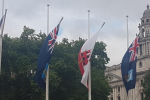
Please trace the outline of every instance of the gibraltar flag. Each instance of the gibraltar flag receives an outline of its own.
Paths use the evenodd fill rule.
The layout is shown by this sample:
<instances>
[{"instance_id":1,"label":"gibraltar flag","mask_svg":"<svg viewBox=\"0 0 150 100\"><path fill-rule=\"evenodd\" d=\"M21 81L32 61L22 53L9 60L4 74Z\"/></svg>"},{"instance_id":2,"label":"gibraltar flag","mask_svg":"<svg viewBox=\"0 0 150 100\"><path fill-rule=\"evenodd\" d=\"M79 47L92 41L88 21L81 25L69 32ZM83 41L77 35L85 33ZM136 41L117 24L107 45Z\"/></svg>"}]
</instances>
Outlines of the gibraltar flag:
<instances>
[{"instance_id":1,"label":"gibraltar flag","mask_svg":"<svg viewBox=\"0 0 150 100\"><path fill-rule=\"evenodd\" d=\"M94 49L95 43L98 36L100 32L100 31L104 24L103 24L99 31L87 40L83 45L79 53L78 58L79 67L82 75L82 79L81 82L83 84L88 88L88 82L87 84L88 78L88 77L90 69L90 61L93 49Z\"/></svg>"}]
</instances>

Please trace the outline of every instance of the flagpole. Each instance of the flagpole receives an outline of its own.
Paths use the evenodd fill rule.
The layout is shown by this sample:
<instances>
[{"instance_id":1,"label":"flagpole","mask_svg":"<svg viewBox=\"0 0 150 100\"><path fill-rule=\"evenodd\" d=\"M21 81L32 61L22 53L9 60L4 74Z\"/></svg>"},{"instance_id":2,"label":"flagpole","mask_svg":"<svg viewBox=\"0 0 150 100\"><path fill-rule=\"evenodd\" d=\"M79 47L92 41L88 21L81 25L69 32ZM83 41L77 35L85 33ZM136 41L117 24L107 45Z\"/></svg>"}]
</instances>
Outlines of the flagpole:
<instances>
[{"instance_id":1,"label":"flagpole","mask_svg":"<svg viewBox=\"0 0 150 100\"><path fill-rule=\"evenodd\" d=\"M90 38L90 10L88 10L88 38Z\"/></svg>"},{"instance_id":2,"label":"flagpole","mask_svg":"<svg viewBox=\"0 0 150 100\"><path fill-rule=\"evenodd\" d=\"M128 15L126 16L127 20L127 51L129 47L129 43L128 30ZM127 93L127 97L126 100L129 100L129 97ZM129 55L128 54L128 56L129 56Z\"/></svg>"},{"instance_id":3,"label":"flagpole","mask_svg":"<svg viewBox=\"0 0 150 100\"><path fill-rule=\"evenodd\" d=\"M4 26L6 17L7 9L5 9L5 13L4 17L5 15L3 24L2 26L1 35L2 38L3 34Z\"/></svg>"},{"instance_id":4,"label":"flagpole","mask_svg":"<svg viewBox=\"0 0 150 100\"><path fill-rule=\"evenodd\" d=\"M91 66L90 64L89 75L89 80L88 84L89 88L88 93L88 99L91 100ZM88 38L90 38L90 10L88 10Z\"/></svg>"},{"instance_id":5,"label":"flagpole","mask_svg":"<svg viewBox=\"0 0 150 100\"><path fill-rule=\"evenodd\" d=\"M127 14L126 18L127 16L127 51L129 47L129 40L128 27L128 18L129 16ZM129 100L129 97L127 93L127 100ZM129 56L129 55L128 54L128 56Z\"/></svg>"},{"instance_id":6,"label":"flagpole","mask_svg":"<svg viewBox=\"0 0 150 100\"><path fill-rule=\"evenodd\" d=\"M0 79L1 77L1 63L2 51L2 37L4 25L3 23L2 30L0 36ZM2 5L2 16L3 18L4 6L4 0L3 0ZM6 9L6 11L7 11L7 10Z\"/></svg>"},{"instance_id":7,"label":"flagpole","mask_svg":"<svg viewBox=\"0 0 150 100\"><path fill-rule=\"evenodd\" d=\"M128 15L126 16L127 18L127 51L129 47L129 42L128 29Z\"/></svg>"},{"instance_id":8,"label":"flagpole","mask_svg":"<svg viewBox=\"0 0 150 100\"><path fill-rule=\"evenodd\" d=\"M49 64L47 70L46 83L46 100L49 100ZM47 36L49 33L49 5L47 5Z\"/></svg>"},{"instance_id":9,"label":"flagpole","mask_svg":"<svg viewBox=\"0 0 150 100\"><path fill-rule=\"evenodd\" d=\"M3 18L4 6L4 0L3 0L2 5L2 16Z\"/></svg>"}]
</instances>

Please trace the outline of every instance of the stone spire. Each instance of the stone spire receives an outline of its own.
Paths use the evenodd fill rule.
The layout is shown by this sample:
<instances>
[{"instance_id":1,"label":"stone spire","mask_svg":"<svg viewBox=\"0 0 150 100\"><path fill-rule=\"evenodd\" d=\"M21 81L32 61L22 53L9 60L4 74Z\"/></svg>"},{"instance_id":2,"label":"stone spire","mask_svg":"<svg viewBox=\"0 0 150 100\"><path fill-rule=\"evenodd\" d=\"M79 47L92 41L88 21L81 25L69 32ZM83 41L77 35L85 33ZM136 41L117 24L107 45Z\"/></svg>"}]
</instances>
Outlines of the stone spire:
<instances>
[{"instance_id":1,"label":"stone spire","mask_svg":"<svg viewBox=\"0 0 150 100\"><path fill-rule=\"evenodd\" d=\"M147 9L149 9L149 5L147 3Z\"/></svg>"}]
</instances>

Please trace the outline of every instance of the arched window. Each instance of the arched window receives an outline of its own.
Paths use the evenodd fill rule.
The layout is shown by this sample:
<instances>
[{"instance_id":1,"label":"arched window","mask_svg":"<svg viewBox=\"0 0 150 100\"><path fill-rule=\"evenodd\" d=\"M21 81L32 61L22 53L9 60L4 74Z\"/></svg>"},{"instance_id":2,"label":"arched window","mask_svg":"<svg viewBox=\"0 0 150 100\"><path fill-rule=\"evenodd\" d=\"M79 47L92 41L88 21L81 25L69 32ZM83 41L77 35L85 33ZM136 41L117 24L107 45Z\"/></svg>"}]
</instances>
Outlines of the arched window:
<instances>
[{"instance_id":1,"label":"arched window","mask_svg":"<svg viewBox=\"0 0 150 100\"><path fill-rule=\"evenodd\" d=\"M121 96L118 96L118 100L121 100L120 97Z\"/></svg>"},{"instance_id":2,"label":"arched window","mask_svg":"<svg viewBox=\"0 0 150 100\"><path fill-rule=\"evenodd\" d=\"M146 19L147 24L149 21L149 19Z\"/></svg>"},{"instance_id":3,"label":"arched window","mask_svg":"<svg viewBox=\"0 0 150 100\"><path fill-rule=\"evenodd\" d=\"M142 20L142 23L144 23L144 20Z\"/></svg>"},{"instance_id":4,"label":"arched window","mask_svg":"<svg viewBox=\"0 0 150 100\"><path fill-rule=\"evenodd\" d=\"M120 87L118 87L118 92L120 92Z\"/></svg>"},{"instance_id":5,"label":"arched window","mask_svg":"<svg viewBox=\"0 0 150 100\"><path fill-rule=\"evenodd\" d=\"M140 69L142 66L142 62L140 60L139 65Z\"/></svg>"},{"instance_id":6,"label":"arched window","mask_svg":"<svg viewBox=\"0 0 150 100\"><path fill-rule=\"evenodd\" d=\"M146 30L142 29L142 33Z\"/></svg>"}]
</instances>

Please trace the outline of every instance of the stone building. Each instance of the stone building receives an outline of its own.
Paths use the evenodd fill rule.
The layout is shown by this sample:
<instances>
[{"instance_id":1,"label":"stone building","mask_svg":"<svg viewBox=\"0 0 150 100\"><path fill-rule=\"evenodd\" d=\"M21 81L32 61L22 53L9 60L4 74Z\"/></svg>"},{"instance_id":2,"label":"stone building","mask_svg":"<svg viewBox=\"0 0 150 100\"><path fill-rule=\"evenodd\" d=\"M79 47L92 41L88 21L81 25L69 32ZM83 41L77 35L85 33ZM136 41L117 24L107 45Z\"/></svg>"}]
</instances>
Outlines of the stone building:
<instances>
[{"instance_id":1,"label":"stone building","mask_svg":"<svg viewBox=\"0 0 150 100\"><path fill-rule=\"evenodd\" d=\"M143 87L141 85L144 80L143 81L146 71L149 70L150 66L150 12L149 5L147 5L147 9L144 11L143 16L141 19L141 24L139 24L138 29L139 27L140 39L140 45L138 49L138 54L137 65L136 67L137 71L136 84L135 89L133 89L129 90L129 94L127 98L127 95L124 84L123 84L121 72L121 64L110 66L112 67L107 67L105 71L105 75L108 76L109 85L112 87L112 92L109 96L109 100L143 100L144 96L143 91Z\"/></svg>"}]
</instances>

